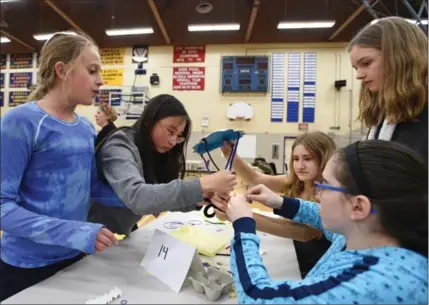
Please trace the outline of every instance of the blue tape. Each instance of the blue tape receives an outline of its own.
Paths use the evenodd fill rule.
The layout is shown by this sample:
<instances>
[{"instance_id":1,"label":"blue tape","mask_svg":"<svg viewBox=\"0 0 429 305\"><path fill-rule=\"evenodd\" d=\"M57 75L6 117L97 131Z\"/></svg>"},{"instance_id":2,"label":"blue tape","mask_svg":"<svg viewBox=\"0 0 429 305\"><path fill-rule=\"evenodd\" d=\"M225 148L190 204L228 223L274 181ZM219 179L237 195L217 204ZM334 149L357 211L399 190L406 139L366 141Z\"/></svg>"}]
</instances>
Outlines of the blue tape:
<instances>
[{"instance_id":1,"label":"blue tape","mask_svg":"<svg viewBox=\"0 0 429 305\"><path fill-rule=\"evenodd\" d=\"M222 130L211 133L204 138L198 143L193 147L194 152L199 154L203 154L219 148L223 146L225 141L236 141L241 138L244 134L244 132L236 130L230 129ZM205 142L207 140L207 148Z\"/></svg>"}]
</instances>

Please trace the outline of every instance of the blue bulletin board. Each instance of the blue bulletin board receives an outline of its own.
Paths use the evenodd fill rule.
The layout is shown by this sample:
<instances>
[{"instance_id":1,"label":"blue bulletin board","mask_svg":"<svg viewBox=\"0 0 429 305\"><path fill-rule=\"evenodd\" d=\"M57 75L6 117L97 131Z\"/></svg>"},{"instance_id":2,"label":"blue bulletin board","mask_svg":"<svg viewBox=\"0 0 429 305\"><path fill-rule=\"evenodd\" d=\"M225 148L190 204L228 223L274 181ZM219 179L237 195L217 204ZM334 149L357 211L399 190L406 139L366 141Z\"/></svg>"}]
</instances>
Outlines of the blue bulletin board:
<instances>
[{"instance_id":1,"label":"blue bulletin board","mask_svg":"<svg viewBox=\"0 0 429 305\"><path fill-rule=\"evenodd\" d=\"M10 57L10 69L26 69L33 68L33 55L32 53L29 53L25 54L11 54Z\"/></svg>"},{"instance_id":2,"label":"blue bulletin board","mask_svg":"<svg viewBox=\"0 0 429 305\"><path fill-rule=\"evenodd\" d=\"M13 91L9 92L9 107L12 107L17 106L24 103L28 101L28 97L30 93L30 91Z\"/></svg>"},{"instance_id":3,"label":"blue bulletin board","mask_svg":"<svg viewBox=\"0 0 429 305\"><path fill-rule=\"evenodd\" d=\"M10 73L9 80L9 88L27 88L31 86L32 82L33 73L31 72L17 72L15 73Z\"/></svg>"}]
</instances>

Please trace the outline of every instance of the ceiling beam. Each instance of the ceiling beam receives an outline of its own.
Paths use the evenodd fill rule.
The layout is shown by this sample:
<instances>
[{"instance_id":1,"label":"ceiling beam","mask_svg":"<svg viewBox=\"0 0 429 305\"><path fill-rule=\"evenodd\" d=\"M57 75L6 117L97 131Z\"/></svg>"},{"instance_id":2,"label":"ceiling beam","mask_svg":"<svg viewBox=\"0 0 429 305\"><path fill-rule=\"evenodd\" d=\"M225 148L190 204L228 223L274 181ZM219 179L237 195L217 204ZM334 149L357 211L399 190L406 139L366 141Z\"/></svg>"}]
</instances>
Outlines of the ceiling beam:
<instances>
[{"instance_id":1,"label":"ceiling beam","mask_svg":"<svg viewBox=\"0 0 429 305\"><path fill-rule=\"evenodd\" d=\"M76 30L77 30L82 33L86 34L85 31L84 31L69 17L56 5L50 0L45 0L44 2L50 7L61 17Z\"/></svg>"},{"instance_id":2,"label":"ceiling beam","mask_svg":"<svg viewBox=\"0 0 429 305\"><path fill-rule=\"evenodd\" d=\"M154 0L148 0L148 3L150 7L158 25L161 31L165 41L168 45L171 44L171 41L168 34L164 24L156 6L156 5L154 2Z\"/></svg>"},{"instance_id":3,"label":"ceiling beam","mask_svg":"<svg viewBox=\"0 0 429 305\"><path fill-rule=\"evenodd\" d=\"M250 40L252 33L254 25L256 19L260 4L260 0L253 0L253 3L251 12L249 20L248 25L245 36L245 43L248 43Z\"/></svg>"},{"instance_id":4,"label":"ceiling beam","mask_svg":"<svg viewBox=\"0 0 429 305\"><path fill-rule=\"evenodd\" d=\"M36 51L36 49L28 44L19 39L18 38L3 30L0 30L1 35L3 35L14 41L31 50L32 51Z\"/></svg>"},{"instance_id":5,"label":"ceiling beam","mask_svg":"<svg viewBox=\"0 0 429 305\"><path fill-rule=\"evenodd\" d=\"M333 39L345 29L357 16L361 14L361 12L365 10L365 6L366 5L362 4L344 21L344 22L329 38L330 42ZM368 0L369 3L373 2L371 1L373 0Z\"/></svg>"}]
</instances>

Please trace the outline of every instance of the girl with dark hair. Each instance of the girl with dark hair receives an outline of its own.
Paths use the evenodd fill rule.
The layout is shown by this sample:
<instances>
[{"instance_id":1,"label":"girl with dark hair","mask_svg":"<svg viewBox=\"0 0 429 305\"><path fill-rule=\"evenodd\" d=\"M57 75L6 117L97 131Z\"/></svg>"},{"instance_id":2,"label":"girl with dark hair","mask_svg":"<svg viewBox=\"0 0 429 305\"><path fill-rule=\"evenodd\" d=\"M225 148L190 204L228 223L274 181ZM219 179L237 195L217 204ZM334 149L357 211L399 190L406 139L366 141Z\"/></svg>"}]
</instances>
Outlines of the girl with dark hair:
<instances>
[{"instance_id":1,"label":"girl with dark hair","mask_svg":"<svg viewBox=\"0 0 429 305\"><path fill-rule=\"evenodd\" d=\"M334 303L374 304L381 303L428 304L428 171L423 159L415 152L406 146L393 142L377 140L369 140L352 144L338 151L328 162L323 172L321 183L315 183L320 204L300 199L282 198L263 185L259 185L249 190L246 196L233 197L227 208L227 216L233 223L235 233L231 248L231 266L239 303L319 304ZM270 279L259 252L259 240L256 234L256 225L247 200L255 200L275 209L276 213L295 221L311 225L323 231L327 239L332 240L332 246L302 281L274 281Z\"/></svg>"},{"instance_id":2,"label":"girl with dark hair","mask_svg":"<svg viewBox=\"0 0 429 305\"><path fill-rule=\"evenodd\" d=\"M98 176L101 182L92 192L93 203L91 207L89 217L90 221L103 223L112 231L119 234L129 234L139 219L144 215L174 210L184 212L193 210L199 205L203 205L203 199L215 192L231 192L236 183L235 175L229 171L222 171L196 179L183 181L186 163L185 158L186 147L191 133L191 120L182 103L171 95L162 94L155 97L146 105L140 118L133 126L119 128L108 135L96 153ZM109 198L105 198L110 186L116 195Z\"/></svg>"}]
</instances>

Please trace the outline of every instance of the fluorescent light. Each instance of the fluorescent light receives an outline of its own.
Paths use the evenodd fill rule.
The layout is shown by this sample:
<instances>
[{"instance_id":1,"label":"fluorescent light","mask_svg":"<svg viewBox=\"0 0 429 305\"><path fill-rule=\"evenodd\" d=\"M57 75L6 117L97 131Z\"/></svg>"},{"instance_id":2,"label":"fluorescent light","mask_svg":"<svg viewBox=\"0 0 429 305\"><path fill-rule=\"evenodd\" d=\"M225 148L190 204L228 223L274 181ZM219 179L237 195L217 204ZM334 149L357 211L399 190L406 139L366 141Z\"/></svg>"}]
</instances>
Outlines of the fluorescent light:
<instances>
[{"instance_id":1,"label":"fluorescent light","mask_svg":"<svg viewBox=\"0 0 429 305\"><path fill-rule=\"evenodd\" d=\"M331 28L335 23L335 21L319 21L309 22L303 21L301 22L279 22L277 28L278 29L305 29L324 28Z\"/></svg>"},{"instance_id":2,"label":"fluorescent light","mask_svg":"<svg viewBox=\"0 0 429 305\"><path fill-rule=\"evenodd\" d=\"M188 31L192 32L199 31L235 31L240 29L240 24L234 23L236 24L202 24L188 25Z\"/></svg>"},{"instance_id":3,"label":"fluorescent light","mask_svg":"<svg viewBox=\"0 0 429 305\"><path fill-rule=\"evenodd\" d=\"M417 24L417 20L415 19L404 19L408 22L412 24ZM426 19L421 19L421 24L426 25L428 25L428 20ZM374 24L380 20L381 19L375 19L371 21L371 24Z\"/></svg>"},{"instance_id":4,"label":"fluorescent light","mask_svg":"<svg viewBox=\"0 0 429 305\"><path fill-rule=\"evenodd\" d=\"M1 0L0 3L9 3L14 2L18 2L21 0Z\"/></svg>"},{"instance_id":5,"label":"fluorescent light","mask_svg":"<svg viewBox=\"0 0 429 305\"><path fill-rule=\"evenodd\" d=\"M2 36L0 38L0 43L9 43L10 41L10 39L6 37Z\"/></svg>"},{"instance_id":6,"label":"fluorescent light","mask_svg":"<svg viewBox=\"0 0 429 305\"><path fill-rule=\"evenodd\" d=\"M58 33L68 34L75 35L76 35L76 33L71 31L67 31L63 32L57 32L53 33L37 34L33 35L33 38L40 41L44 41L48 40L54 35Z\"/></svg>"},{"instance_id":7,"label":"fluorescent light","mask_svg":"<svg viewBox=\"0 0 429 305\"><path fill-rule=\"evenodd\" d=\"M133 35L150 34L154 33L153 28L131 28L127 29L110 29L105 31L105 33L109 36L116 36Z\"/></svg>"}]
</instances>

